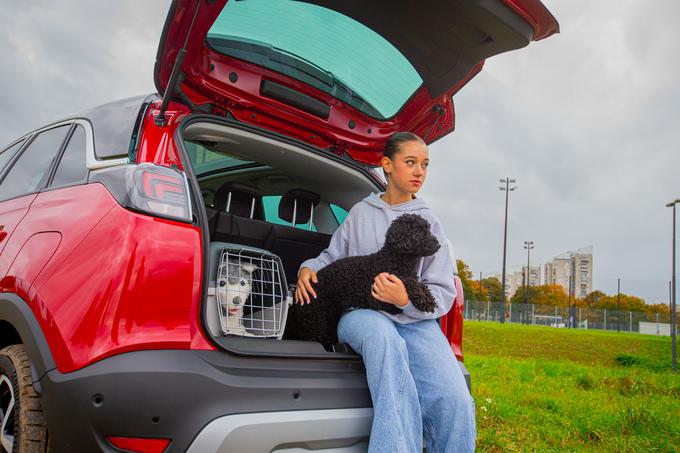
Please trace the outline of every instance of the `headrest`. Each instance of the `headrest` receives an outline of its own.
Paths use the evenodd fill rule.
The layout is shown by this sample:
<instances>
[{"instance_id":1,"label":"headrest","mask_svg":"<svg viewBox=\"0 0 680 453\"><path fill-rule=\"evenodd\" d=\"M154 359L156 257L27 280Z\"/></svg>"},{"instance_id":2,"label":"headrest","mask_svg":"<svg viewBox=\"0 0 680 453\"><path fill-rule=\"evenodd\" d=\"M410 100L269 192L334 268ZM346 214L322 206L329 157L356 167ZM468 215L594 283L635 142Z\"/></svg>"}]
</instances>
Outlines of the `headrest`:
<instances>
[{"instance_id":1,"label":"headrest","mask_svg":"<svg viewBox=\"0 0 680 453\"><path fill-rule=\"evenodd\" d=\"M227 182L220 187L216 192L214 196L213 203L214 207L217 211L228 212L238 216L254 218L259 211L260 193L256 187L244 183L234 182Z\"/></svg>"},{"instance_id":2,"label":"headrest","mask_svg":"<svg viewBox=\"0 0 680 453\"><path fill-rule=\"evenodd\" d=\"M291 223L295 220L295 224L304 224L309 222L312 211L312 207L317 205L320 200L320 196L313 192L301 189L294 189L285 193L282 197L279 206L279 217L284 220ZM295 219L293 218L295 212Z\"/></svg>"}]
</instances>

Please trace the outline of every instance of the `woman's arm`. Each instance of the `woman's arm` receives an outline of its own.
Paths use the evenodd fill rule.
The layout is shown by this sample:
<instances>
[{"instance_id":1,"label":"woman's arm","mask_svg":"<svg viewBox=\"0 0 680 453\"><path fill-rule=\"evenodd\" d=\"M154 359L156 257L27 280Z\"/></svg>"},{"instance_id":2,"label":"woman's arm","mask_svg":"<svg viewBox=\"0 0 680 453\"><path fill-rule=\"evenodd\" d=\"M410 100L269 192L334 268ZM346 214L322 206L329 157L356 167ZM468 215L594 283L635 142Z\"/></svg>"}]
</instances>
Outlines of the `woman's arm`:
<instances>
[{"instance_id":1,"label":"woman's arm","mask_svg":"<svg viewBox=\"0 0 680 453\"><path fill-rule=\"evenodd\" d=\"M435 300L436 304L434 313L420 311L409 301L407 305L400 307L403 311L402 315L417 319L436 319L446 314L451 309L457 293L454 280L455 265L450 242L447 238L442 224L433 214L429 219L433 234L440 243L440 248L434 255L423 258L419 277L420 281L426 284Z\"/></svg>"},{"instance_id":2,"label":"woman's arm","mask_svg":"<svg viewBox=\"0 0 680 453\"><path fill-rule=\"evenodd\" d=\"M456 290L454 276L454 267L449 250L449 245L447 240L435 255L424 258L420 280L427 285L436 302L435 313L424 312L420 311L409 301L407 305L402 307L403 313L409 317L417 319L436 319L446 314L451 308L457 293Z\"/></svg>"},{"instance_id":3,"label":"woman's arm","mask_svg":"<svg viewBox=\"0 0 680 453\"><path fill-rule=\"evenodd\" d=\"M300 266L298 270L298 276L302 268L306 267L316 272L331 263L337 260L348 256L349 250L349 235L353 217L351 209L345 220L336 230L333 234L328 247L320 253L318 257L306 260Z\"/></svg>"}]
</instances>

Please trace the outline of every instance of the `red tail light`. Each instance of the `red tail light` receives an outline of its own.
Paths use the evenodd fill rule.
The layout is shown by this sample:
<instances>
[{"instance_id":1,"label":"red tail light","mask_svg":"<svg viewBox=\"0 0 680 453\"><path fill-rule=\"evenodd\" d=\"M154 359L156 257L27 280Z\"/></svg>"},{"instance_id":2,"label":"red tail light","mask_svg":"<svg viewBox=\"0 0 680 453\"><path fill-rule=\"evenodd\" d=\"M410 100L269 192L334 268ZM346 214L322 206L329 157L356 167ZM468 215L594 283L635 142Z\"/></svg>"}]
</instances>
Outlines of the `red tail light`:
<instances>
[{"instance_id":1,"label":"red tail light","mask_svg":"<svg viewBox=\"0 0 680 453\"><path fill-rule=\"evenodd\" d=\"M145 163L128 167L128 186L130 203L132 208L155 215L185 221L191 221L191 212L188 191L188 186L185 175L179 171L166 167Z\"/></svg>"},{"instance_id":2,"label":"red tail light","mask_svg":"<svg viewBox=\"0 0 680 453\"><path fill-rule=\"evenodd\" d=\"M170 442L170 439L162 438L139 438L123 437L107 436L107 440L115 447L126 451L138 453L163 453L166 449Z\"/></svg>"}]
</instances>

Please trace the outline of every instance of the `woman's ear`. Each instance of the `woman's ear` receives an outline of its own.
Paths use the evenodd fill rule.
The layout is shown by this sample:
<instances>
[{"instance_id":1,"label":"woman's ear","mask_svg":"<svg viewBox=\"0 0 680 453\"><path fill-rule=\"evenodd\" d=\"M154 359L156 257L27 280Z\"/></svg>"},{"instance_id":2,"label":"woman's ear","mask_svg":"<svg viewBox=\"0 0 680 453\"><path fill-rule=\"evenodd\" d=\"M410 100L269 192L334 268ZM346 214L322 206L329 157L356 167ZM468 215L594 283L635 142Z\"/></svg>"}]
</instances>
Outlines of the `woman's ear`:
<instances>
[{"instance_id":1,"label":"woman's ear","mask_svg":"<svg viewBox=\"0 0 680 453\"><path fill-rule=\"evenodd\" d=\"M383 171L386 177L386 179L390 172L391 174L392 168L392 163L391 159L385 156L384 155L381 159L381 165L383 169Z\"/></svg>"}]
</instances>

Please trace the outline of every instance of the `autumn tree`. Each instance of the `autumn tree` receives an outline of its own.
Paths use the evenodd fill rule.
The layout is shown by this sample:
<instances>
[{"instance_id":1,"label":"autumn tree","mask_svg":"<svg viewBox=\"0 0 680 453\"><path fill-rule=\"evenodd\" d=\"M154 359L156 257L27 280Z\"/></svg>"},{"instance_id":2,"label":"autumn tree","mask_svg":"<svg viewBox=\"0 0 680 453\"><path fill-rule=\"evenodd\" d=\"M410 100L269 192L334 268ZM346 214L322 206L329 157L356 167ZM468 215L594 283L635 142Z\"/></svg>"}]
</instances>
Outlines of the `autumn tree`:
<instances>
[{"instance_id":1,"label":"autumn tree","mask_svg":"<svg viewBox=\"0 0 680 453\"><path fill-rule=\"evenodd\" d=\"M457 259L456 262L459 279L460 277L466 301L467 300L485 301L488 297L488 291L483 283L480 288L480 283L478 280L474 280L471 272L467 264L462 259Z\"/></svg>"},{"instance_id":2,"label":"autumn tree","mask_svg":"<svg viewBox=\"0 0 680 453\"><path fill-rule=\"evenodd\" d=\"M486 292L488 299L486 300L493 302L501 302L501 294L502 286L500 281L495 277L489 277L482 280L482 287Z\"/></svg>"}]
</instances>

